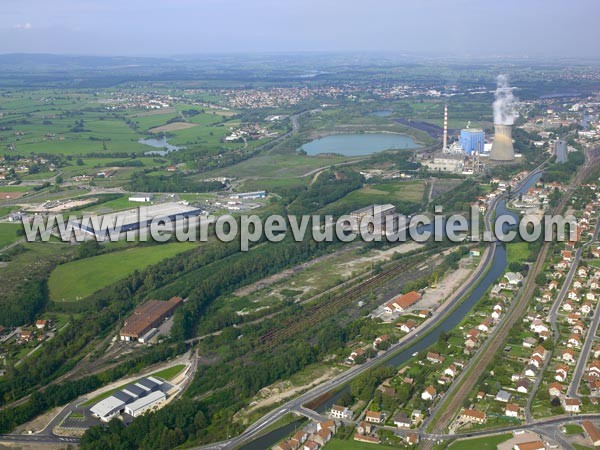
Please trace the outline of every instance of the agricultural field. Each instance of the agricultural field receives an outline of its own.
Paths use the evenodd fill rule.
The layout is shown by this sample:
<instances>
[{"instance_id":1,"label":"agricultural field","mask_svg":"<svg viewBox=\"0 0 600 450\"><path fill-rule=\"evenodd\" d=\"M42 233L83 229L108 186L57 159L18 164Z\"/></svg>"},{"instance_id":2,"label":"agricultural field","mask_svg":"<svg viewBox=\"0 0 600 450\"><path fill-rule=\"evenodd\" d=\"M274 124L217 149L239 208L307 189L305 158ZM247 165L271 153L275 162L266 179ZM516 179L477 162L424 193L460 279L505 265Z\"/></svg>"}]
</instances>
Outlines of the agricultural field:
<instances>
[{"instance_id":1,"label":"agricultural field","mask_svg":"<svg viewBox=\"0 0 600 450\"><path fill-rule=\"evenodd\" d=\"M16 233L21 228L21 224L15 223L0 223L0 249L14 242L19 238Z\"/></svg>"},{"instance_id":2,"label":"agricultural field","mask_svg":"<svg viewBox=\"0 0 600 450\"><path fill-rule=\"evenodd\" d=\"M48 283L51 301L78 301L105 287L110 285L124 278L137 270L142 270L151 265L182 252L193 248L198 244L191 242L184 243L172 243L160 245L135 247L127 250L117 251L85 259L74 261L58 266L51 274Z\"/></svg>"}]
</instances>

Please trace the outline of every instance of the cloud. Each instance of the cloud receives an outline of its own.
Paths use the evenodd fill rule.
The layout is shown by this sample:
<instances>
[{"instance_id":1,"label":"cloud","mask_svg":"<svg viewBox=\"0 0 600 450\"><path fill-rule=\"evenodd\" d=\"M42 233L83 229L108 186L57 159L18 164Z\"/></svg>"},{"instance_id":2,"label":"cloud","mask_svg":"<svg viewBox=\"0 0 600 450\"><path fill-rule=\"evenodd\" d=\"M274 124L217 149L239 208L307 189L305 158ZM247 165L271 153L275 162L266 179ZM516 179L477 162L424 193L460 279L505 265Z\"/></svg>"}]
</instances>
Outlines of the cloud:
<instances>
[{"instance_id":1,"label":"cloud","mask_svg":"<svg viewBox=\"0 0 600 450\"><path fill-rule=\"evenodd\" d=\"M24 30L28 30L32 29L32 25L30 22L26 22L22 24L17 24L12 27L15 29Z\"/></svg>"}]
</instances>

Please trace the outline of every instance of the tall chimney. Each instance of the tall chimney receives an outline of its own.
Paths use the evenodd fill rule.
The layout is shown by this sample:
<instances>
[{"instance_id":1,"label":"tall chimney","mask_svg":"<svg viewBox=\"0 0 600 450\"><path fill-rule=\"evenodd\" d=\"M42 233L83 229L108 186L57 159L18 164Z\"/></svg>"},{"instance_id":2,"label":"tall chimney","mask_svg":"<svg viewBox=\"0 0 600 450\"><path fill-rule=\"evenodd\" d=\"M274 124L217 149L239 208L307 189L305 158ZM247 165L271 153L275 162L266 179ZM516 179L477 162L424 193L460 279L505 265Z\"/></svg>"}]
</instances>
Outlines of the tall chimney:
<instances>
[{"instance_id":1,"label":"tall chimney","mask_svg":"<svg viewBox=\"0 0 600 450\"><path fill-rule=\"evenodd\" d=\"M442 149L444 152L447 148L447 143L448 123L448 112L447 103L444 108L444 113L443 134L443 145Z\"/></svg>"},{"instance_id":2,"label":"tall chimney","mask_svg":"<svg viewBox=\"0 0 600 450\"><path fill-rule=\"evenodd\" d=\"M513 161L515 158L512 140L512 125L495 124L495 134L490 156L490 160L501 161Z\"/></svg>"}]
</instances>

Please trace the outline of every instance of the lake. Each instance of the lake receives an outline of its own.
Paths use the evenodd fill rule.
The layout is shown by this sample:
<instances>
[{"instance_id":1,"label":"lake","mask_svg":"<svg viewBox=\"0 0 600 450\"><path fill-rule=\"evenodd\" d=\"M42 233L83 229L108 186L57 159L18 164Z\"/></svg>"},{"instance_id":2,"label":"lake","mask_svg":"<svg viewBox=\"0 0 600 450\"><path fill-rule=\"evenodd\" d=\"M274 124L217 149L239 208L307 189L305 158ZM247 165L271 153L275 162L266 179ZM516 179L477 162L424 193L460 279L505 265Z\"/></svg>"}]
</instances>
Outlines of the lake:
<instances>
[{"instance_id":1,"label":"lake","mask_svg":"<svg viewBox=\"0 0 600 450\"><path fill-rule=\"evenodd\" d=\"M308 155L329 154L340 154L346 156L361 156L392 149L410 149L419 148L420 146L416 144L411 136L401 134L389 133L365 133L363 134L343 134L331 135L317 139L305 144L301 147Z\"/></svg>"},{"instance_id":2,"label":"lake","mask_svg":"<svg viewBox=\"0 0 600 450\"><path fill-rule=\"evenodd\" d=\"M160 138L139 139L138 143L144 144L152 147L165 149L163 150L157 150L145 152L144 155L153 156L164 156L168 153L179 150L185 147L179 147L168 143L167 139L164 135Z\"/></svg>"}]
</instances>

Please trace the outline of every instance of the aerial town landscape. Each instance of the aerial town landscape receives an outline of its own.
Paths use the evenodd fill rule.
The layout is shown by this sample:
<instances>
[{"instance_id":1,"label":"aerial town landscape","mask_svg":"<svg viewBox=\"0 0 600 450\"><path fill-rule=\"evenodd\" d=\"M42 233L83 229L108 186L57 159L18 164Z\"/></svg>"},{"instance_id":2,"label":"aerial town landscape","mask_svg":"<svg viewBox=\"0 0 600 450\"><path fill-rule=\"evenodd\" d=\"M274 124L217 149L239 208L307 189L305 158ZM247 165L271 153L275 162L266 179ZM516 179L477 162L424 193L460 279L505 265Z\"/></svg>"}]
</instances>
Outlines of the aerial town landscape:
<instances>
[{"instance_id":1,"label":"aerial town landscape","mask_svg":"<svg viewBox=\"0 0 600 450\"><path fill-rule=\"evenodd\" d=\"M0 449L188 449L291 450L488 449L511 450L588 449L600 447L600 102L599 6L589 0L505 6L521 37L484 34L502 22L497 5L467 0L458 12L447 1L431 0L431 7L399 5L387 0L371 8L351 0L343 12L332 2L275 4L267 0L204 2L178 0L168 7L156 1L53 0L53 8L38 0L10 1L0 23ZM444 26L406 47L416 25L395 26L398 14ZM578 29L538 39L548 28L537 17L578 19ZM298 36L298 21L310 8L321 8L311 36ZM174 28L159 36L150 24L160 22ZM478 23L462 31L457 17ZM361 17L374 23L355 28ZM473 42L474 31L481 30L481 42Z\"/></svg>"}]
</instances>

